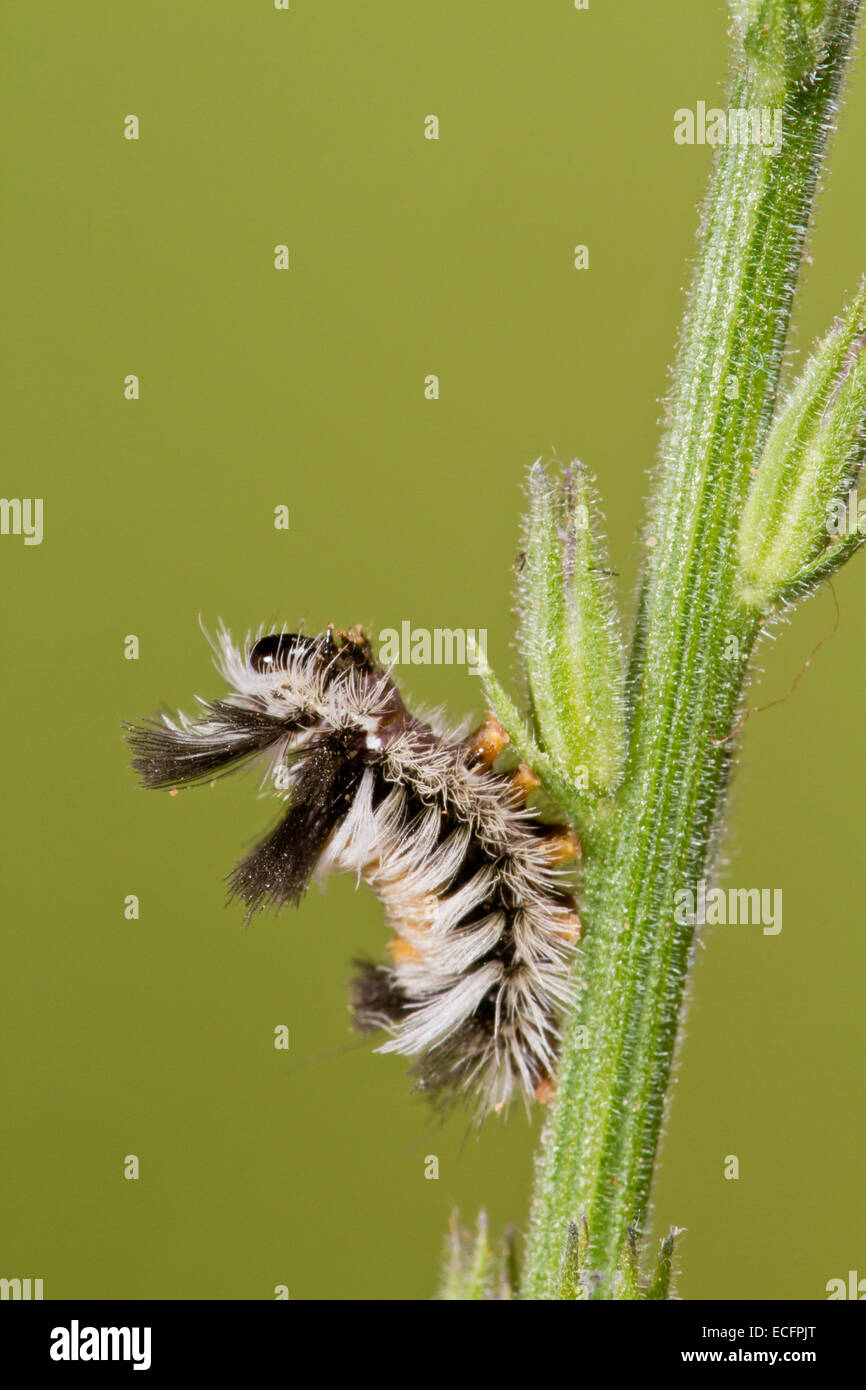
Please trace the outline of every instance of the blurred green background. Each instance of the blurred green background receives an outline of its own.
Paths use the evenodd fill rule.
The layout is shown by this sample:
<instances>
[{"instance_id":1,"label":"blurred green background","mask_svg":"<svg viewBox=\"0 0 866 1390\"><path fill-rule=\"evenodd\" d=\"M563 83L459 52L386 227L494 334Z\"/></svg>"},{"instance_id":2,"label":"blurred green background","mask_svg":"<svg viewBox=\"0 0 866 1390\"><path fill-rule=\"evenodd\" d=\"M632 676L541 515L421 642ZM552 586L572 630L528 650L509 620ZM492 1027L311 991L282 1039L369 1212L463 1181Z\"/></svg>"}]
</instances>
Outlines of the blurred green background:
<instances>
[{"instance_id":1,"label":"blurred green background","mask_svg":"<svg viewBox=\"0 0 866 1390\"><path fill-rule=\"evenodd\" d=\"M197 618L242 632L263 623L487 628L493 665L513 676L511 594L526 466L537 456L582 457L599 475L623 603L631 609L642 507L711 150L673 144L674 110L722 100L727 59L725 7L670 0L605 4L391 0L370 4L151 0L147 5L45 3L3 7L4 495L44 497L44 543L1 537L5 798L1 1276L43 1277L46 1297L266 1299L283 1283L293 1298L423 1299L432 1295L449 1212L487 1208L494 1228L525 1224L537 1121L491 1119L477 1138L459 1113L440 1128L406 1081L404 1062L355 1044L345 1007L349 958L385 947L379 904L344 878L244 932L240 907L225 908L223 877L271 813L248 778L177 796L139 791L128 768L119 722L222 693ZM774 938L746 926L708 929L698 959L656 1197L656 1227L685 1226L680 1293L686 1298L824 1298L826 1281L865 1264L861 707L866 666L866 560L836 582L842 621L787 702L750 721L733 794L723 883L784 889L784 929ZM866 74L860 65L835 147L803 285L792 364L834 315L866 266ZM755 704L783 695L835 616L826 591L763 651ZM401 674L413 702L481 713L478 682L457 668L412 666ZM276 244L290 246L290 270L273 269ZM589 246L589 270L573 269L574 244ZM140 1180L123 1179L125 1155L139 1155ZM140 140L123 139L125 115L140 117ZM140 400L124 400L124 377L140 376ZM124 898L140 895L140 920L124 920ZM273 1049L276 1025L290 1027L290 1051ZM276 505L290 507L290 530L273 529ZM423 138L427 114L440 117L439 142ZM124 660L126 635L139 636L140 660ZM739 1156L740 1180L724 1180L727 1154ZM440 400L423 397L429 373L440 376ZM425 1180L425 1157L437 1155L440 1178Z\"/></svg>"}]
</instances>

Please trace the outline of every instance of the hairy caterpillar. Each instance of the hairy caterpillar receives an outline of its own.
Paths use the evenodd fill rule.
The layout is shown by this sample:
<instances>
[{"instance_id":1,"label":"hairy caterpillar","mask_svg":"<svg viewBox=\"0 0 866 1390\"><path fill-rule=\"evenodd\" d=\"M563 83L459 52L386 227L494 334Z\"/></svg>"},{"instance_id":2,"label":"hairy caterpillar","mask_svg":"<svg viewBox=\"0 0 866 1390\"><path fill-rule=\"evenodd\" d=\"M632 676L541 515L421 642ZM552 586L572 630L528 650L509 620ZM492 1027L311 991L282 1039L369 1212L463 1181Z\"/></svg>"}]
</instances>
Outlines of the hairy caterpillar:
<instances>
[{"instance_id":1,"label":"hairy caterpillar","mask_svg":"<svg viewBox=\"0 0 866 1390\"><path fill-rule=\"evenodd\" d=\"M347 871L366 881L381 900L392 931L390 966L357 960L351 1005L356 1027L363 1032L384 1029L393 1035L379 1050L413 1056L418 1085L443 1098L464 1087L476 1091L480 1112L504 1107L516 1092L546 1099L557 1046L557 1014L570 997L569 968L580 925L559 864L578 852L572 831L544 824L526 810L526 795L538 781L526 766L504 775L492 767L508 738L492 718L466 738L411 715L391 677L377 665L364 633L329 631L321 637L282 633L248 639L242 651L222 629L217 638L218 665L231 690L226 699L202 704L200 715L125 726L135 768L146 788L207 781L252 760L265 760L266 779L287 804L276 826L229 876L230 896L243 898L248 912L298 903L313 872Z\"/></svg>"}]
</instances>

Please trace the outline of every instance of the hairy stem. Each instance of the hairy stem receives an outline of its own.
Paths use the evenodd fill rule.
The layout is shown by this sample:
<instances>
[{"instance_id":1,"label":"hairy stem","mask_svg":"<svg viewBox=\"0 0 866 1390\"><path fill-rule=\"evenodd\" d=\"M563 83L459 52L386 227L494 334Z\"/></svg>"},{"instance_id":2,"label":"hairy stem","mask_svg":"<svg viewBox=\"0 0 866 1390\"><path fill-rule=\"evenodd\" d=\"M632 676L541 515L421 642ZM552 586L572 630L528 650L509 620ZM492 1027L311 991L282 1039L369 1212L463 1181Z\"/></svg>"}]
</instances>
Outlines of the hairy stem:
<instances>
[{"instance_id":1,"label":"hairy stem","mask_svg":"<svg viewBox=\"0 0 866 1390\"><path fill-rule=\"evenodd\" d=\"M683 326L650 520L645 533L647 552L628 680L629 745L623 781L601 808L584 885L585 944L582 952L580 1002L566 1027L556 1097L539 1156L523 1291L528 1298L558 1298L569 1229L585 1218L588 1245L583 1263L590 1297L612 1297L632 1225L645 1226L680 1016L694 926L676 919L676 894L693 888L710 867L729 772L744 678L760 619L736 598L737 532L747 490L773 417L794 290L817 180L860 1L836 4L815 70L780 76L774 96L782 123L781 144L773 155L756 143L730 141L719 148L703 216L701 253ZM767 80L738 49L729 98L729 107L752 112L766 100Z\"/></svg>"}]
</instances>

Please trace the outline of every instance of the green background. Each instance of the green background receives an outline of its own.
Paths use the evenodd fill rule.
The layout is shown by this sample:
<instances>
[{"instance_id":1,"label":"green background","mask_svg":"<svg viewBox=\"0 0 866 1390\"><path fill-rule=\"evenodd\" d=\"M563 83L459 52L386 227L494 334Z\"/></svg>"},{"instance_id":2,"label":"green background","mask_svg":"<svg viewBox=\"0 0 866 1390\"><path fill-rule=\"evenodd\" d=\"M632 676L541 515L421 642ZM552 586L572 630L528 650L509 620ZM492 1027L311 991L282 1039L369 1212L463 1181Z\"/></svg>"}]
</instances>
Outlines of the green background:
<instances>
[{"instance_id":1,"label":"green background","mask_svg":"<svg viewBox=\"0 0 866 1390\"><path fill-rule=\"evenodd\" d=\"M599 475L623 603L631 609L642 508L711 150L673 144L674 110L722 102L727 53L723 5L596 0L582 13L569 0L292 2L283 13L270 0L49 3L3 6L4 200L3 495L44 497L44 544L1 537L4 739L2 1276L43 1277L46 1297L266 1299L283 1283L294 1298L429 1298L450 1210L487 1208L494 1228L525 1223L537 1118L491 1119L477 1138L459 1114L439 1128L406 1080L404 1063L352 1038L345 1006L349 958L385 947L381 907L345 878L243 931L239 906L225 908L223 876L271 814L248 778L173 797L139 790L128 768L120 721L223 693L197 620L243 632L264 623L487 628L492 663L513 678L511 594L526 466L538 456L582 457ZM776 938L746 926L707 929L699 952L656 1198L656 1227L685 1226L680 1293L687 1298L824 1298L827 1279L866 1269L862 743L866 562L859 560L836 583L842 620L787 702L749 721L733 793L723 884L783 888L784 928ZM866 73L855 73L805 273L792 365L828 323L866 266ZM835 616L828 590L762 649L757 704L783 695ZM479 683L457 668L412 666L401 677L412 702L481 713ZM273 269L275 244L290 245L291 270ZM124 400L126 374L140 375L141 400ZM573 269L574 244L589 245L590 269ZM276 1024L291 1028L289 1052L273 1049ZM424 400L426 374L440 375L441 399ZM139 115L140 140L123 139L123 118ZM290 507L290 531L274 530L273 508ZM141 896L140 921L123 918L129 893ZM438 143L422 138L429 113L442 122ZM139 636L140 660L124 660L125 635ZM129 1153L140 1157L140 1180L122 1177ZM740 1180L724 1180L727 1154L739 1156ZM439 1181L424 1180L430 1154L439 1156Z\"/></svg>"}]
</instances>

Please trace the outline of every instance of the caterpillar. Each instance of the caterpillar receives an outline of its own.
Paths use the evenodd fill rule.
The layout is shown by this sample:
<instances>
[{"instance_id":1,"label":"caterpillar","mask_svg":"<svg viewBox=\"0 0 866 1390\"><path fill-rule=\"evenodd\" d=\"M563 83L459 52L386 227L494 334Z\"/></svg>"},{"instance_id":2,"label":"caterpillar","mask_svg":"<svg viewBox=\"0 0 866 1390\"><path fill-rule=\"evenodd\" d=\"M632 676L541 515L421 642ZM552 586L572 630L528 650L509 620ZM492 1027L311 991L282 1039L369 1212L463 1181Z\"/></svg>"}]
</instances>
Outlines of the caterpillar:
<instances>
[{"instance_id":1,"label":"caterpillar","mask_svg":"<svg viewBox=\"0 0 866 1390\"><path fill-rule=\"evenodd\" d=\"M134 768L147 789L201 783L255 761L264 762L264 784L285 802L276 826L229 874L229 897L244 901L247 919L262 909L298 904L313 873L350 872L377 893L392 931L389 965L356 959L350 1007L356 1029L364 1033L385 1029L391 1036L378 1050L411 1057L416 1085L441 1100L474 1095L480 1113L505 1108L516 1094L545 1101L551 1094L560 1012L573 996L569 975L580 926L564 862L579 855L579 845L568 827L544 824L525 804L538 779L525 764L506 774L493 768L509 737L493 717L469 734L411 714L390 674L379 666L361 628L313 636L284 632L248 637L241 649L221 627L215 645L218 667L231 690L224 700L200 701L200 714L124 725Z\"/></svg>"}]
</instances>

